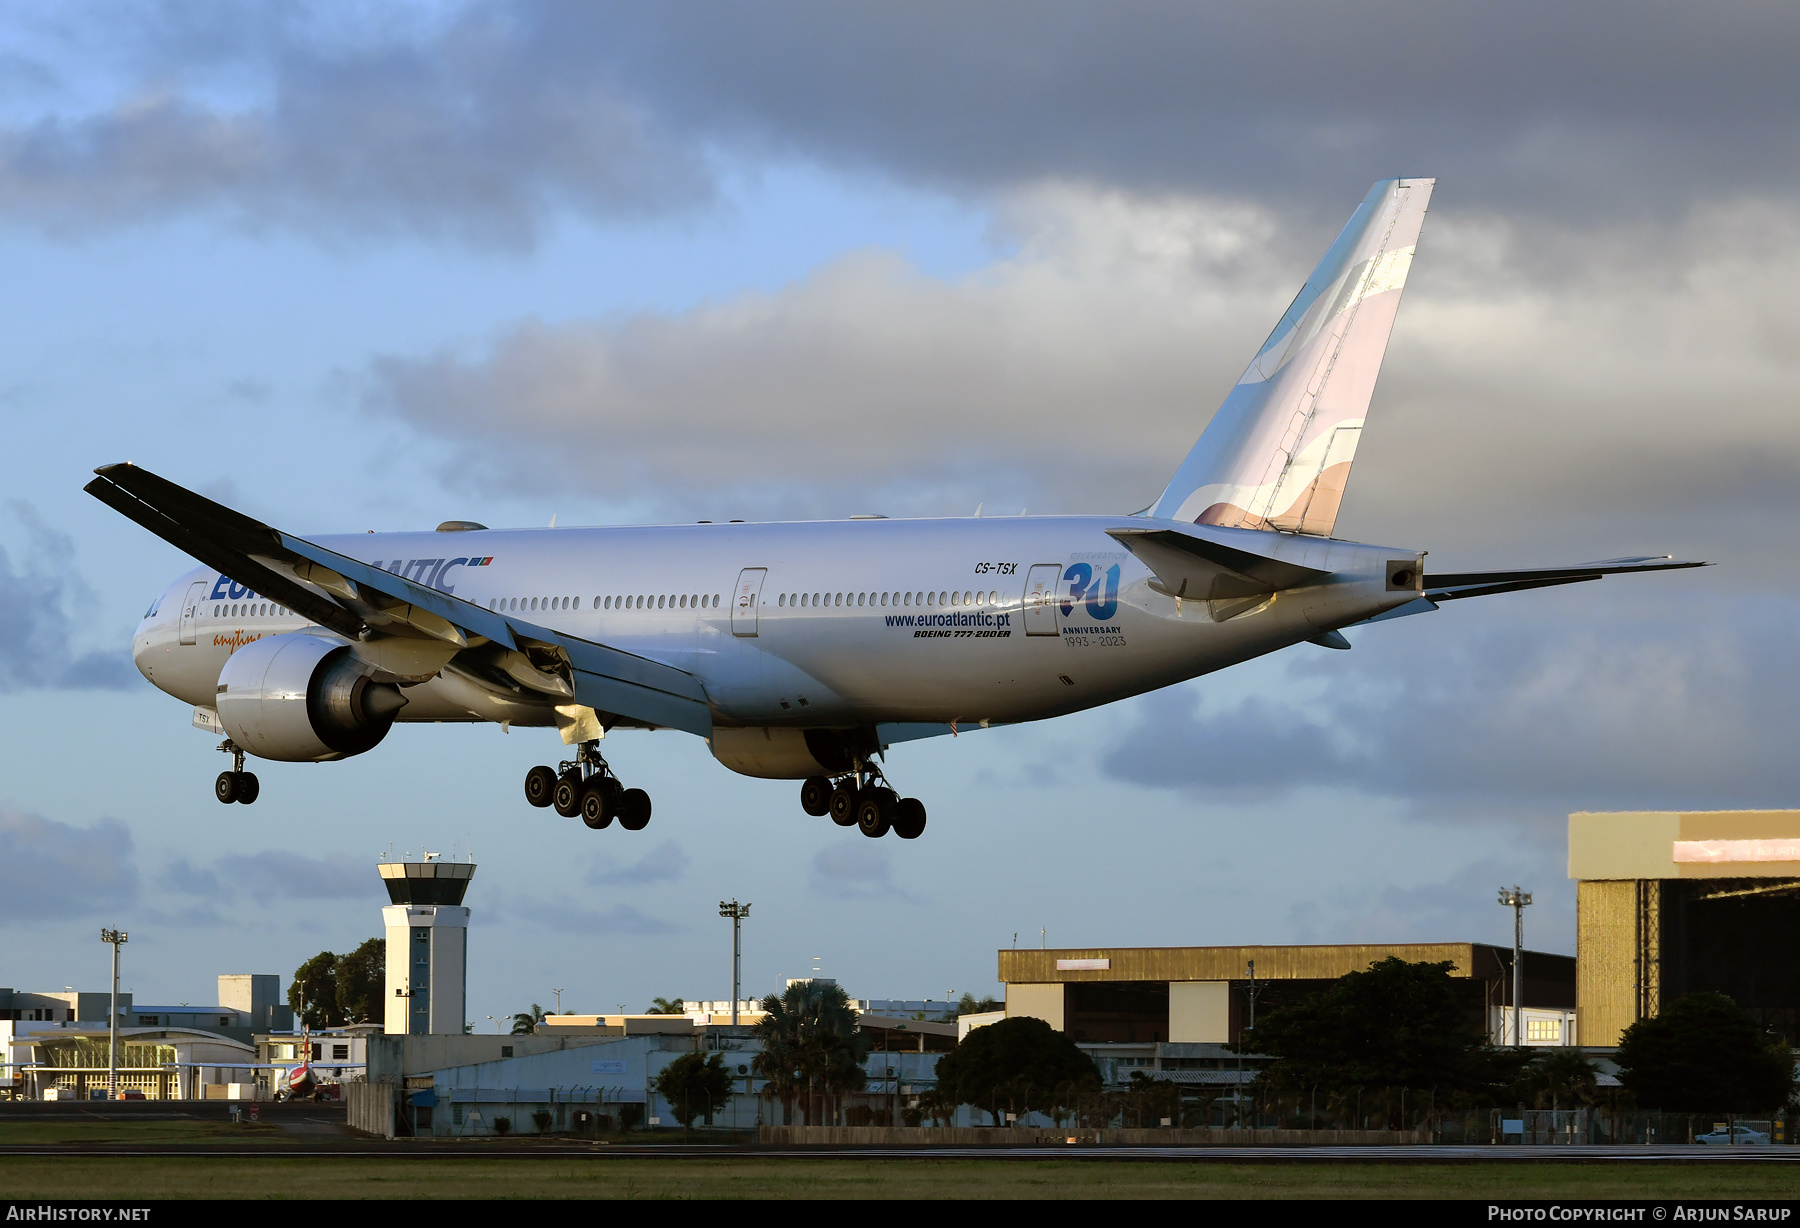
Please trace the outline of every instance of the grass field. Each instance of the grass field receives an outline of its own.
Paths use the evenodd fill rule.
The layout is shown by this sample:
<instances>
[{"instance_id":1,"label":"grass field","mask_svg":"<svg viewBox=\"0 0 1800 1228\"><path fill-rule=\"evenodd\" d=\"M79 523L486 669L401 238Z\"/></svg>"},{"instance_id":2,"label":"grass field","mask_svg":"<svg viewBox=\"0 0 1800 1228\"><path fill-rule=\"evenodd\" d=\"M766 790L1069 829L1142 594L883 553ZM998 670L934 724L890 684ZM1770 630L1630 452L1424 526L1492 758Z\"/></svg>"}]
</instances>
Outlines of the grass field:
<instances>
[{"instance_id":1,"label":"grass field","mask_svg":"<svg viewBox=\"0 0 1800 1228\"><path fill-rule=\"evenodd\" d=\"M473 1159L399 1158L40 1157L0 1156L0 1186L9 1198L298 1198L517 1199L606 1198L692 1199L737 1198L1319 1198L1791 1199L1800 1195L1800 1166L1739 1164L1382 1164L1085 1162L1074 1160L886 1159L626 1158L574 1161L500 1157Z\"/></svg>"}]
</instances>

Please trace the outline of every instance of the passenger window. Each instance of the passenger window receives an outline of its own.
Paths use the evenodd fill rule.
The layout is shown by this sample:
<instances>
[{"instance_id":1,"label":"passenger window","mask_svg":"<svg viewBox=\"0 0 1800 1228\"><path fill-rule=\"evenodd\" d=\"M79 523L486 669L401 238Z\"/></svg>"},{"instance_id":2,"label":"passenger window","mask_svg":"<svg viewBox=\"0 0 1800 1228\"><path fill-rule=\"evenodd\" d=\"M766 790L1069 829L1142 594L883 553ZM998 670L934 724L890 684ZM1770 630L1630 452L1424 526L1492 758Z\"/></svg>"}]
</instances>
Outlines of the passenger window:
<instances>
[{"instance_id":1,"label":"passenger window","mask_svg":"<svg viewBox=\"0 0 1800 1228\"><path fill-rule=\"evenodd\" d=\"M992 591L989 595L989 605L999 604L999 595L997 591Z\"/></svg>"},{"instance_id":2,"label":"passenger window","mask_svg":"<svg viewBox=\"0 0 1800 1228\"><path fill-rule=\"evenodd\" d=\"M784 593L778 595L778 607L785 607L787 599L787 595Z\"/></svg>"},{"instance_id":3,"label":"passenger window","mask_svg":"<svg viewBox=\"0 0 1800 1228\"><path fill-rule=\"evenodd\" d=\"M970 604L973 594L969 592L965 591L962 598L963 604L966 605Z\"/></svg>"}]
</instances>

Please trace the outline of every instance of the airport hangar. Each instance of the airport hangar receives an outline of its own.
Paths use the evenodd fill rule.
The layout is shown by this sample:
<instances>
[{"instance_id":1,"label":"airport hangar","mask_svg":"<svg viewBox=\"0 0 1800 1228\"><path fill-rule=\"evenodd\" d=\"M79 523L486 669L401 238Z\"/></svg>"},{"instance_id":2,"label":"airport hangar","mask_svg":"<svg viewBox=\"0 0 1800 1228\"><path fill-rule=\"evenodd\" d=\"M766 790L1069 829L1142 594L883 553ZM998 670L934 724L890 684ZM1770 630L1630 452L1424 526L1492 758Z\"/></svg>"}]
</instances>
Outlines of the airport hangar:
<instances>
[{"instance_id":1,"label":"airport hangar","mask_svg":"<svg viewBox=\"0 0 1800 1228\"><path fill-rule=\"evenodd\" d=\"M1718 991L1730 997L1773 1033L1800 1044L1800 811L1749 811L1577 813L1569 817L1568 874L1577 882L1578 1028L1584 1046L1613 1047L1626 1027L1693 992Z\"/></svg>"},{"instance_id":2,"label":"airport hangar","mask_svg":"<svg viewBox=\"0 0 1800 1228\"><path fill-rule=\"evenodd\" d=\"M1521 1011L1525 1045L1612 1048L1627 1027L1689 993L1711 990L1730 996L1773 1033L1800 1043L1800 811L1575 813L1568 820L1568 874L1577 883L1577 956L1525 951ZM1006 986L1006 1014L1040 1017L1082 1044L1219 1044L1236 1042L1249 1020L1252 962L1259 1013L1311 996L1339 977L1387 957L1452 964L1452 976L1467 982L1472 1024L1480 1020L1492 1044L1512 1044L1512 949L1476 943L1001 950L998 977Z\"/></svg>"}]
</instances>

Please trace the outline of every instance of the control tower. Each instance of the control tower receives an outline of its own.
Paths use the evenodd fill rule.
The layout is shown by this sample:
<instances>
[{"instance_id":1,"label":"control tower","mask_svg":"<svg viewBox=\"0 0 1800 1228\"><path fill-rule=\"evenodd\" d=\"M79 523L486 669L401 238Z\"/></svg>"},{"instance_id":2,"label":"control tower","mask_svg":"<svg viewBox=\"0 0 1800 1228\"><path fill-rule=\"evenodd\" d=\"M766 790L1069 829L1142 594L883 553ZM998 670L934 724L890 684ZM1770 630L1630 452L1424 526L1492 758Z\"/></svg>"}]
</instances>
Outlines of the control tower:
<instances>
[{"instance_id":1,"label":"control tower","mask_svg":"<svg viewBox=\"0 0 1800 1228\"><path fill-rule=\"evenodd\" d=\"M378 867L392 903L384 908L386 996L384 1031L388 1034L463 1034L466 1015L467 932L470 911L461 902L475 870L473 862L445 862L428 853L424 862L382 862Z\"/></svg>"}]
</instances>

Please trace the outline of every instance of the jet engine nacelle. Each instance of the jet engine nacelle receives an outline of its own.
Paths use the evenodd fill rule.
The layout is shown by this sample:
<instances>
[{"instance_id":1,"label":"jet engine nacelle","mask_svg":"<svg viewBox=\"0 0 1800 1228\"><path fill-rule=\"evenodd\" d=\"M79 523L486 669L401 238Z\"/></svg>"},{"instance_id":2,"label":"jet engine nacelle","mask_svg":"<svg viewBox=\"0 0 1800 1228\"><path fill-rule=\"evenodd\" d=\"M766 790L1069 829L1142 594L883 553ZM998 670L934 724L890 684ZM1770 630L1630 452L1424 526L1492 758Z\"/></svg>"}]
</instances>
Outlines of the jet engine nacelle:
<instances>
[{"instance_id":1,"label":"jet engine nacelle","mask_svg":"<svg viewBox=\"0 0 1800 1228\"><path fill-rule=\"evenodd\" d=\"M309 762L336 760L370 750L384 738L406 699L395 685L371 681L367 665L359 661L343 641L306 632L265 637L238 649L228 659L219 677L216 707L221 725L234 743L247 753L276 761Z\"/></svg>"}]
</instances>

